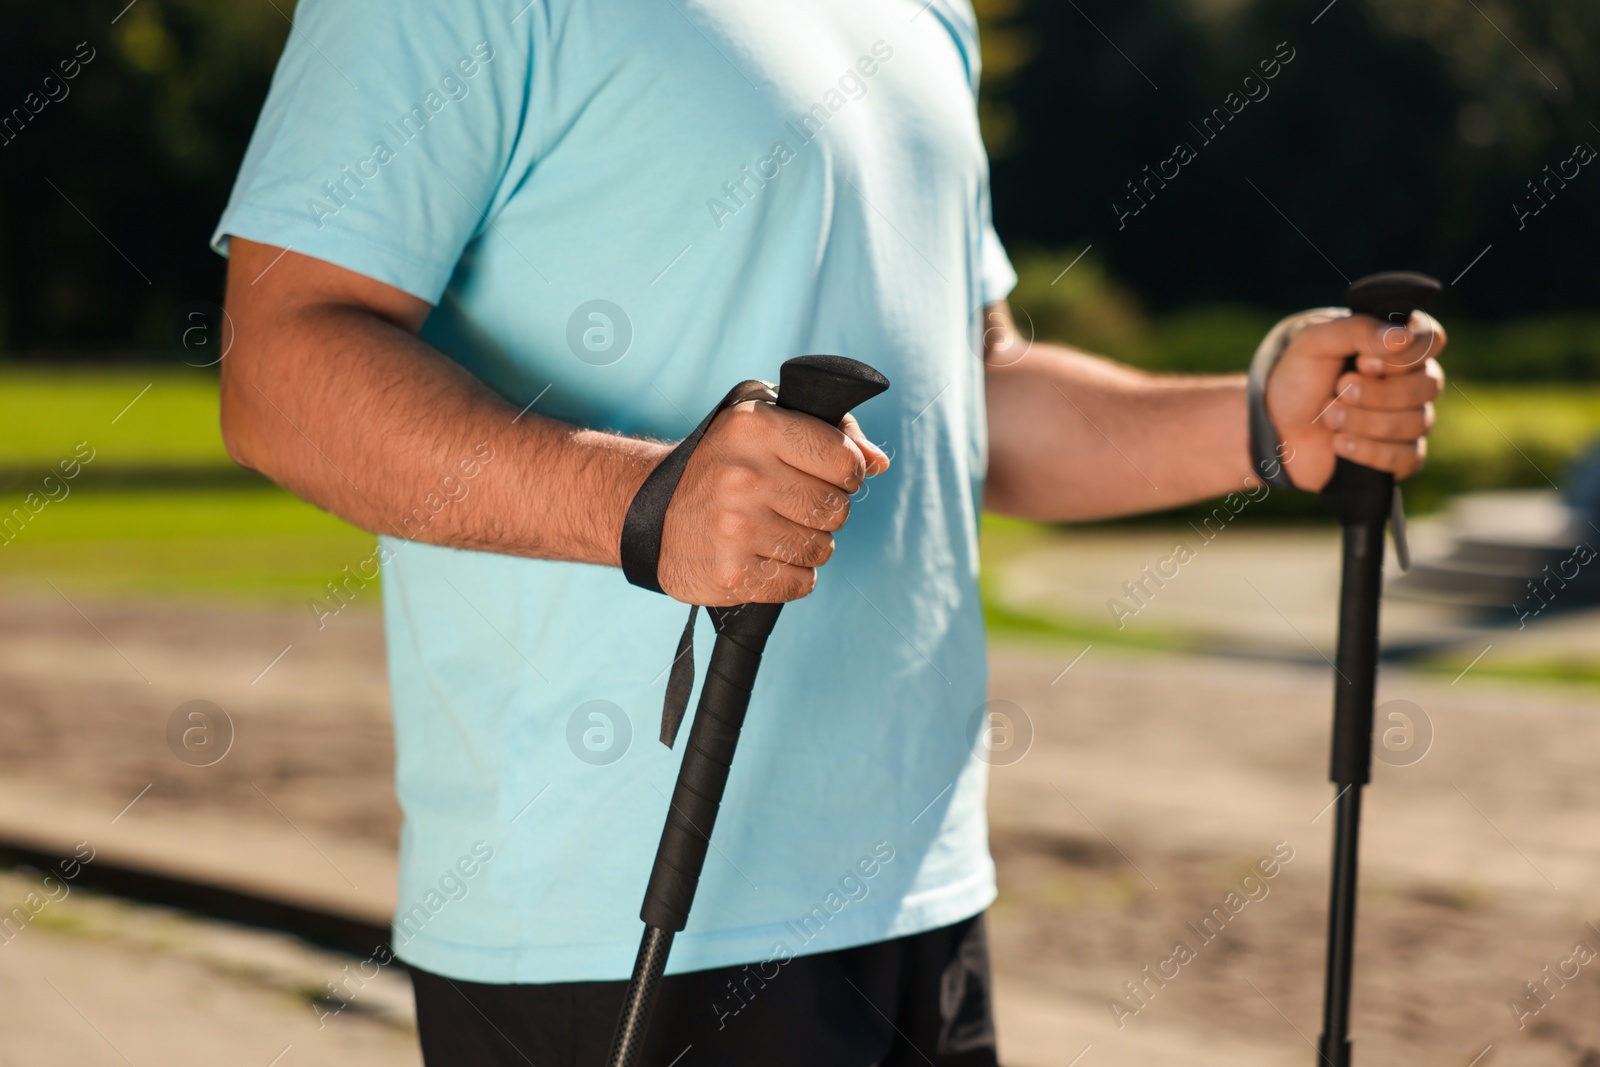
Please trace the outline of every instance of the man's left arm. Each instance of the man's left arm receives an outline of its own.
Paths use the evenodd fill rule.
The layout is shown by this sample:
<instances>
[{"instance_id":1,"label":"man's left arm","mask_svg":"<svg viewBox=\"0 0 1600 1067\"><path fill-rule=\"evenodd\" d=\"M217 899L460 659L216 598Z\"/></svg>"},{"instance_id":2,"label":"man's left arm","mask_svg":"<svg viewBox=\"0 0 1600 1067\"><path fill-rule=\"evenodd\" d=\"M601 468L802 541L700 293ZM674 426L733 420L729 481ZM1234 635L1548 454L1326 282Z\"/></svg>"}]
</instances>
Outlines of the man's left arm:
<instances>
[{"instance_id":1,"label":"man's left arm","mask_svg":"<svg viewBox=\"0 0 1600 1067\"><path fill-rule=\"evenodd\" d=\"M1151 374L1067 347L1020 342L1005 302L987 307L984 353L990 454L984 505L999 514L1044 521L1082 521L1158 511L1255 487L1262 481L1249 455L1245 375L1185 376ZM1368 317L1309 312L1295 318L1289 341L1267 386L1267 407L1280 438L1283 467L1298 488L1315 491L1328 480L1338 455L1405 477L1421 467L1443 373L1436 359L1446 340L1442 326L1420 311L1404 329ZM1357 355L1357 372L1345 372L1345 360Z\"/></svg>"}]
</instances>

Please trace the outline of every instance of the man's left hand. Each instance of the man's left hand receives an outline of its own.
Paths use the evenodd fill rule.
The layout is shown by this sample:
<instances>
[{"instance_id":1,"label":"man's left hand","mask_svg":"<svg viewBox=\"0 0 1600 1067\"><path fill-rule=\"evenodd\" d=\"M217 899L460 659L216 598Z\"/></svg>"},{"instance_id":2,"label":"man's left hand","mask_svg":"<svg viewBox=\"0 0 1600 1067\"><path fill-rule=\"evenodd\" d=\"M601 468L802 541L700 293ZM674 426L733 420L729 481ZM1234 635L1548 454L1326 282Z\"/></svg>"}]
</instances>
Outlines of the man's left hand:
<instances>
[{"instance_id":1,"label":"man's left hand","mask_svg":"<svg viewBox=\"0 0 1600 1067\"><path fill-rule=\"evenodd\" d=\"M1419 470L1426 458L1426 437L1434 422L1433 402L1442 390L1445 375L1436 358L1448 341L1443 327L1429 315L1418 310L1406 326L1397 326L1366 315L1335 316L1327 313L1308 313L1293 335L1268 382L1265 403L1282 442L1284 468L1297 487L1316 492L1328 481L1338 456L1405 478ZM1356 372L1345 372L1345 360L1357 356Z\"/></svg>"}]
</instances>

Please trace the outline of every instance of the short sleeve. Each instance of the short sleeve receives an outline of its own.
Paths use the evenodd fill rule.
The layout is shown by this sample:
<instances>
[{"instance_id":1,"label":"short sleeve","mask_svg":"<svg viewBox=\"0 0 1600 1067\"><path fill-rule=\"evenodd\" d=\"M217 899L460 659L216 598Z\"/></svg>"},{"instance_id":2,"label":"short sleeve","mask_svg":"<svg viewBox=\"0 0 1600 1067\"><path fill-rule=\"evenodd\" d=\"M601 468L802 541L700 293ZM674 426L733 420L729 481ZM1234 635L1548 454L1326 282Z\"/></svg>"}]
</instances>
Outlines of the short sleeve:
<instances>
[{"instance_id":1,"label":"short sleeve","mask_svg":"<svg viewBox=\"0 0 1600 1067\"><path fill-rule=\"evenodd\" d=\"M466 246L496 211L524 115L532 60L526 23L520 34L509 13L467 0L302 0L226 209L212 238L212 247L225 256L230 235L296 250L368 276L437 304Z\"/></svg>"},{"instance_id":2,"label":"short sleeve","mask_svg":"<svg viewBox=\"0 0 1600 1067\"><path fill-rule=\"evenodd\" d=\"M980 305L985 307L1005 299L1016 286L1019 279L993 224L989 184L985 178L978 206L979 237L978 260Z\"/></svg>"},{"instance_id":3,"label":"short sleeve","mask_svg":"<svg viewBox=\"0 0 1600 1067\"><path fill-rule=\"evenodd\" d=\"M1005 299L1016 286L1018 277L992 223L986 220L981 234L980 263L980 292L982 305L987 306Z\"/></svg>"}]
</instances>

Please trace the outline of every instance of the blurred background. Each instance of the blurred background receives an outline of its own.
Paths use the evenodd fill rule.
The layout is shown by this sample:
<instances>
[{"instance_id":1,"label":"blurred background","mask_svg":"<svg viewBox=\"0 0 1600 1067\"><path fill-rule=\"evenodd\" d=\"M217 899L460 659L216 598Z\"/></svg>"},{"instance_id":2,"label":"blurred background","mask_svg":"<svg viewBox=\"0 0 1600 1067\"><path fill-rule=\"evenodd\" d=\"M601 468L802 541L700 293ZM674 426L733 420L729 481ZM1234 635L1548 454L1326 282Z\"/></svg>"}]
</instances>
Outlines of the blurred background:
<instances>
[{"instance_id":1,"label":"blurred background","mask_svg":"<svg viewBox=\"0 0 1600 1067\"><path fill-rule=\"evenodd\" d=\"M1370 805L1354 1035L1364 1060L1600 1065L1600 966L1600 903L1594 754L1600 751L1600 566L1600 323L1594 262L1600 227L1600 7L1572 0L979 0L985 70L981 103L997 226L1022 277L1011 302L1024 331L1167 372L1239 372L1271 323L1297 308L1340 302L1346 281L1379 268L1423 269L1447 283L1435 310L1452 335L1429 467L1407 486L1417 564L1387 595L1380 763ZM0 1063L416 1063L405 979L381 960L396 832L377 582L359 581L374 540L229 463L216 429L216 365L227 345L222 261L206 248L294 14L291 0L3 1L0 71L0 722ZM992 824L1003 889L993 917L1004 1048L1012 1065L1288 1063L1317 1035L1328 825L1325 758L1338 536L1310 496L1275 491L1261 500L1065 530L985 519L985 578L995 659ZM1130 983L1282 841L1296 858L1177 979L1140 997ZM1137 597L1125 588L1183 543L1195 551L1178 576Z\"/></svg>"}]
</instances>

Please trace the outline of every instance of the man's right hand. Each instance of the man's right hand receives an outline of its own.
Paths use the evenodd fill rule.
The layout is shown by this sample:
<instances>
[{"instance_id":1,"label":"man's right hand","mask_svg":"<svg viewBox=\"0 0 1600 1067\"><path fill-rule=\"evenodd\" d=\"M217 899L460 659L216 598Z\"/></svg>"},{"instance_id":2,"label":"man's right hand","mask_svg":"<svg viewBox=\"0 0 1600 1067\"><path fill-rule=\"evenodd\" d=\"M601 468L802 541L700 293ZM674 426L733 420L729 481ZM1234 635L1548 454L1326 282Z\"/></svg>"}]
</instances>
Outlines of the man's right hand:
<instances>
[{"instance_id":1,"label":"man's right hand","mask_svg":"<svg viewBox=\"0 0 1600 1067\"><path fill-rule=\"evenodd\" d=\"M865 437L853 416L847 415L837 429L815 418L759 401L748 401L726 409L714 421L691 456L665 516L658 575L663 590L679 601L707 606L786 602L808 595L816 585L816 570L832 556L835 532L843 526L849 514L849 498L867 478L888 470L889 458Z\"/></svg>"},{"instance_id":2,"label":"man's right hand","mask_svg":"<svg viewBox=\"0 0 1600 1067\"><path fill-rule=\"evenodd\" d=\"M479 379L415 336L431 308L416 296L314 257L236 237L231 240L227 306L237 342L221 364L221 429L231 457L323 508L369 531L432 544L534 558L617 566L624 518L634 492L671 446L561 423L492 393ZM848 513L848 496L889 463L848 415L839 429L768 403L747 402L720 413L691 457L666 515L657 576L667 594L706 606L788 601L808 594ZM460 464L482 449L496 458L465 484Z\"/></svg>"}]
</instances>

